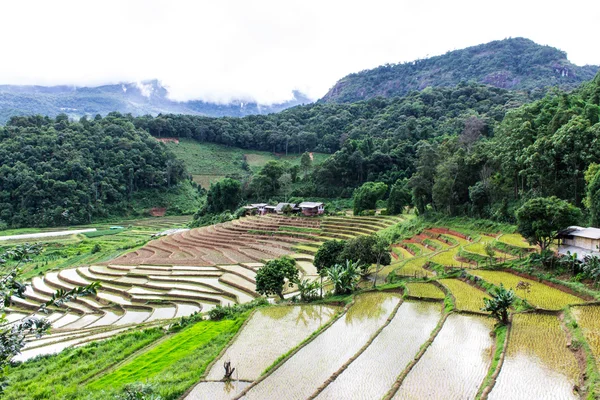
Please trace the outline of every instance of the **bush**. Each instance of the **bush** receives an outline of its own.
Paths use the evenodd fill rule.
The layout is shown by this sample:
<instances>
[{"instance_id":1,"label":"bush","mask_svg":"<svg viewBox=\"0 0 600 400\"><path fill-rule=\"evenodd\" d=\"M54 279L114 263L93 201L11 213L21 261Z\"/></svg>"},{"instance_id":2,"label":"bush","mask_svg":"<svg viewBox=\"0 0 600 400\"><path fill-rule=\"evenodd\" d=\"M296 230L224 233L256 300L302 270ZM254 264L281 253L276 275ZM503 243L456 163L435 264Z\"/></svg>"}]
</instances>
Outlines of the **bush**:
<instances>
[{"instance_id":1,"label":"bush","mask_svg":"<svg viewBox=\"0 0 600 400\"><path fill-rule=\"evenodd\" d=\"M385 209L381 209L380 214L381 215L386 216L384 215L389 215L388 212L388 210L384 208Z\"/></svg>"},{"instance_id":2,"label":"bush","mask_svg":"<svg viewBox=\"0 0 600 400\"><path fill-rule=\"evenodd\" d=\"M137 383L128 384L123 388L123 392L115 397L119 400L161 400L162 398L160 395L156 394L156 390L153 385L139 382L135 382Z\"/></svg>"},{"instance_id":3,"label":"bush","mask_svg":"<svg viewBox=\"0 0 600 400\"><path fill-rule=\"evenodd\" d=\"M232 319L236 318L240 314L253 308L268 305L269 303L267 299L260 296L251 302L243 304L237 304L225 306L218 305L209 311L209 317L211 320Z\"/></svg>"},{"instance_id":4,"label":"bush","mask_svg":"<svg viewBox=\"0 0 600 400\"><path fill-rule=\"evenodd\" d=\"M374 216L376 214L376 210L364 210L359 213L360 216Z\"/></svg>"},{"instance_id":5,"label":"bush","mask_svg":"<svg viewBox=\"0 0 600 400\"><path fill-rule=\"evenodd\" d=\"M100 244L98 243L96 243L93 247L91 251L92 254L95 254L101 251L102 249Z\"/></svg>"}]
</instances>

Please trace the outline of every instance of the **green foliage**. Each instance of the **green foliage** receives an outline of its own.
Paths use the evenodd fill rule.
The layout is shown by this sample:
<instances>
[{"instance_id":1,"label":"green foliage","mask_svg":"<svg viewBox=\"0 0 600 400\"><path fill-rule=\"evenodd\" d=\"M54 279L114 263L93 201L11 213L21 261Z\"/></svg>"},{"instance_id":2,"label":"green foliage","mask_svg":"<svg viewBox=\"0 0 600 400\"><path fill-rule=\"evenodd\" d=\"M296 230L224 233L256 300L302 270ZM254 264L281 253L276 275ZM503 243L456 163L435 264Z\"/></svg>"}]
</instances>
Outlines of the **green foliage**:
<instances>
[{"instance_id":1,"label":"green foliage","mask_svg":"<svg viewBox=\"0 0 600 400\"><path fill-rule=\"evenodd\" d=\"M112 398L127 385L139 382L143 382L153 385L160 396L167 400L178 399L190 387L198 381L208 366L237 333L248 315L244 314L234 320L208 321L202 321L190 326L160 342L146 351L140 353L88 383L85 388L87 399L103 399Z\"/></svg>"},{"instance_id":2,"label":"green foliage","mask_svg":"<svg viewBox=\"0 0 600 400\"><path fill-rule=\"evenodd\" d=\"M535 198L528 201L517 211L516 215L518 223L518 229L519 233L533 244L539 245L542 251L548 248L560 230L572 225L575 225L581 217L581 211L566 201L561 200L554 196L547 198Z\"/></svg>"},{"instance_id":3,"label":"green foliage","mask_svg":"<svg viewBox=\"0 0 600 400\"><path fill-rule=\"evenodd\" d=\"M362 235L346 241L344 248L340 256L340 260L350 260L356 263L360 263L363 273L367 273L371 264L386 265L390 265L391 261L391 256L388 249L389 247L388 241L384 238L374 235Z\"/></svg>"},{"instance_id":4,"label":"green foliage","mask_svg":"<svg viewBox=\"0 0 600 400\"><path fill-rule=\"evenodd\" d=\"M236 210L240 206L242 192L241 183L238 181L230 178L226 178L222 180L212 184L211 185L207 195L206 206L206 211L213 214Z\"/></svg>"},{"instance_id":5,"label":"green foliage","mask_svg":"<svg viewBox=\"0 0 600 400\"><path fill-rule=\"evenodd\" d=\"M308 173L309 172L312 165L312 160L308 152L304 152L301 157L300 164L300 166L303 172L305 177Z\"/></svg>"},{"instance_id":6,"label":"green foliage","mask_svg":"<svg viewBox=\"0 0 600 400\"><path fill-rule=\"evenodd\" d=\"M156 394L156 390L153 385L139 382L135 382L137 383L128 384L123 388L122 393L116 396L116 400L162 400L162 397L160 395Z\"/></svg>"},{"instance_id":7,"label":"green foliage","mask_svg":"<svg viewBox=\"0 0 600 400\"><path fill-rule=\"evenodd\" d=\"M209 311L209 318L212 320L230 319L234 319L245 312L252 309L257 307L261 307L269 304L268 300L262 297L259 297L250 302L242 304L237 304L222 306L219 304L217 305Z\"/></svg>"},{"instance_id":8,"label":"green foliage","mask_svg":"<svg viewBox=\"0 0 600 400\"><path fill-rule=\"evenodd\" d=\"M565 53L555 48L539 45L525 38L510 38L448 52L444 55L398 64L388 64L372 69L351 74L341 79L325 96L323 100L328 102L347 103L382 96L386 97L403 96L412 91L420 90L426 85L430 87L443 86L454 86L467 81L474 81L504 88L534 91L539 96L544 92L543 88L559 85L567 89L572 88L586 80L592 79L598 68L591 66L579 67L569 62Z\"/></svg>"},{"instance_id":9,"label":"green foliage","mask_svg":"<svg viewBox=\"0 0 600 400\"><path fill-rule=\"evenodd\" d=\"M584 200L584 205L588 208L590 217L590 226L600 226L600 165L593 163L589 165L585 174L586 188L586 197Z\"/></svg>"},{"instance_id":10,"label":"green foliage","mask_svg":"<svg viewBox=\"0 0 600 400\"><path fill-rule=\"evenodd\" d=\"M319 272L322 270L343 262L341 256L347 242L341 241L331 240L333 241L327 241L322 244L315 255L313 263Z\"/></svg>"},{"instance_id":11,"label":"green foliage","mask_svg":"<svg viewBox=\"0 0 600 400\"><path fill-rule=\"evenodd\" d=\"M327 276L328 278L334 286L334 295L343 295L351 293L357 289L360 278L360 267L357 263L347 259L346 262L342 264L337 264L326 269Z\"/></svg>"},{"instance_id":12,"label":"green foliage","mask_svg":"<svg viewBox=\"0 0 600 400\"><path fill-rule=\"evenodd\" d=\"M0 171L0 220L10 226L38 225L45 226L90 223L92 219L111 214L123 215L134 193L145 189L158 190L168 188L183 180L185 173L183 165L161 144L144 131L134 127L130 118L112 112L106 117L90 121L72 122L61 116L54 119L39 117L13 117L6 126L0 129L0 157L2 164Z\"/></svg>"},{"instance_id":13,"label":"green foliage","mask_svg":"<svg viewBox=\"0 0 600 400\"><path fill-rule=\"evenodd\" d=\"M391 187L390 194L387 201L387 206L386 215L393 215L402 214L407 206L411 206L411 192L408 186L408 179L405 178L397 180L395 184Z\"/></svg>"},{"instance_id":14,"label":"green foliage","mask_svg":"<svg viewBox=\"0 0 600 400\"><path fill-rule=\"evenodd\" d=\"M376 207L377 201L383 199L387 191L388 187L385 183L379 182L367 182L354 191L353 200L354 205L353 210L354 215L361 215L361 212L365 210L374 210Z\"/></svg>"},{"instance_id":15,"label":"green foliage","mask_svg":"<svg viewBox=\"0 0 600 400\"><path fill-rule=\"evenodd\" d=\"M285 282L287 279L289 287L293 286L293 283L298 279L299 271L295 264L295 260L289 257L285 256L275 260L270 260L262 267L258 271L256 275L256 291L263 295L278 295L282 300Z\"/></svg>"},{"instance_id":16,"label":"green foliage","mask_svg":"<svg viewBox=\"0 0 600 400\"><path fill-rule=\"evenodd\" d=\"M481 310L486 312L490 312L492 317L498 320L498 322L504 325L508 324L508 309L512 306L516 299L515 293L511 290L507 290L502 284L491 291L491 299L483 298L484 306Z\"/></svg>"},{"instance_id":17,"label":"green foliage","mask_svg":"<svg viewBox=\"0 0 600 400\"><path fill-rule=\"evenodd\" d=\"M101 341L91 343L81 347L73 348L68 348L58 354L37 357L24 363L20 363L10 367L8 371L8 381L9 385L4 395L6 400L66 398L74 398L85 397L86 392L84 383L113 365L122 361L133 354L164 336L163 330L157 328L129 332Z\"/></svg>"}]
</instances>

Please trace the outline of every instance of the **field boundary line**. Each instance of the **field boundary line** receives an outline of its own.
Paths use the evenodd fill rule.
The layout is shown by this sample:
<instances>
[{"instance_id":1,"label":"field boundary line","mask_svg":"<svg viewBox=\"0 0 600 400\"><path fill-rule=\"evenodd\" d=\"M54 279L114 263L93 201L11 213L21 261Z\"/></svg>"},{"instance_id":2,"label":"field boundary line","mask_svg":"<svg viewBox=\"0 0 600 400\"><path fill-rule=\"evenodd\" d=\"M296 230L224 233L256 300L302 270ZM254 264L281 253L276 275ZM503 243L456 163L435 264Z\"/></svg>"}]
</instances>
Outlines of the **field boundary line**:
<instances>
[{"instance_id":1,"label":"field boundary line","mask_svg":"<svg viewBox=\"0 0 600 400\"><path fill-rule=\"evenodd\" d=\"M203 382L207 382L209 380L204 379L208 374L212 368L216 363L219 360L224 356L226 352L240 336L243 330L247 325L258 309L255 308L246 319L240 327L239 329L229 342L221 351L206 367L203 373L198 381L193 385L188 388L179 398L184 399L191 393L196 386ZM222 381L216 381L221 383Z\"/></svg>"},{"instance_id":2,"label":"field boundary line","mask_svg":"<svg viewBox=\"0 0 600 400\"><path fill-rule=\"evenodd\" d=\"M447 319L452 312L444 313L435 329L432 332L429 339L422 345L420 350L414 358L405 368L396 380L392 386L382 399L383 400L391 400L396 393L399 389L402 383L406 377L414 367L420 360L423 355L427 350L433 342L443 327ZM442 308L442 312L444 312L444 308Z\"/></svg>"},{"instance_id":3,"label":"field boundary line","mask_svg":"<svg viewBox=\"0 0 600 400\"><path fill-rule=\"evenodd\" d=\"M385 322L354 355L349 359L335 372L320 386L317 389L307 400L311 400L316 398L322 391L339 377L356 359L361 356L379 335L391 322L395 317L399 309L404 303L404 299L401 297L399 302Z\"/></svg>"},{"instance_id":4,"label":"field boundary line","mask_svg":"<svg viewBox=\"0 0 600 400\"><path fill-rule=\"evenodd\" d=\"M495 370L489 377L489 382L487 376L483 381L481 386L478 391L478 396L475 398L481 400L486 400L489 394L495 385L498 377L500 373L505 359L510 339L512 332L512 313L510 316L509 323L506 328L507 330L504 342L502 351L497 365ZM493 358L496 351L496 345L497 341L494 342L494 347L492 351L492 364L493 362Z\"/></svg>"},{"instance_id":5,"label":"field boundary line","mask_svg":"<svg viewBox=\"0 0 600 400\"><path fill-rule=\"evenodd\" d=\"M303 348L314 340L333 325L337 321L344 315L346 314L348 310L355 302L355 297L353 297L352 301L344 307L343 311L338 313L336 317L332 318L329 322L318 329L289 353L287 356L282 359L274 366L266 373L262 375L250 385L237 395L233 400L238 400L244 396L255 386L267 378Z\"/></svg>"}]
</instances>

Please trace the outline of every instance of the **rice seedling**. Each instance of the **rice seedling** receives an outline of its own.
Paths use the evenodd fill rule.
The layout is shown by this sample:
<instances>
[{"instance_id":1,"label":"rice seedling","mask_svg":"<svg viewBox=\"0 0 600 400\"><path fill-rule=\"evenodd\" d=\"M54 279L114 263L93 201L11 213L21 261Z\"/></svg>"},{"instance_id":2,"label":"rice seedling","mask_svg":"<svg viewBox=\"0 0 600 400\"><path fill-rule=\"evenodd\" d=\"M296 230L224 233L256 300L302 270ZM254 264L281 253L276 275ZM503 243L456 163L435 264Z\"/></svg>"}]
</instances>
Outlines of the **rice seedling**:
<instances>
[{"instance_id":1,"label":"rice seedling","mask_svg":"<svg viewBox=\"0 0 600 400\"><path fill-rule=\"evenodd\" d=\"M246 380L256 380L264 369L272 364L279 355L284 354L297 345L314 331L329 321L336 311L334 307L322 306L302 305L304 306L292 306L270 307L257 310L235 341L226 351L219 361L215 363L207 375L208 380L218 380L223 378L223 362L230 361L236 369L236 378ZM274 336L272 332L279 332Z\"/></svg>"},{"instance_id":2,"label":"rice seedling","mask_svg":"<svg viewBox=\"0 0 600 400\"><path fill-rule=\"evenodd\" d=\"M316 397L318 400L347 398L358 399L369 399L382 398L406 366L417 354L422 344L426 342L439 321L441 314L440 304L408 301L402 304L390 324L384 328L367 349L342 373ZM377 371L377 379L373 379L372 371Z\"/></svg>"},{"instance_id":3,"label":"rice seedling","mask_svg":"<svg viewBox=\"0 0 600 400\"><path fill-rule=\"evenodd\" d=\"M349 359L357 353L369 339L384 323L399 302L400 298L394 294L384 293L366 293L359 296L348 312L274 371L270 375L247 392L245 399L267 399L271 398L292 399L304 399L308 397Z\"/></svg>"},{"instance_id":4,"label":"rice seedling","mask_svg":"<svg viewBox=\"0 0 600 400\"><path fill-rule=\"evenodd\" d=\"M432 272L427 270L423 267L429 260L425 257L416 257L410 259L403 264L396 270L396 274L400 276L417 277L429 277L434 275Z\"/></svg>"},{"instance_id":5,"label":"rice seedling","mask_svg":"<svg viewBox=\"0 0 600 400\"><path fill-rule=\"evenodd\" d=\"M485 317L454 314L449 316L434 341L411 371L407 375L393 399L426 399L463 399L474 398L491 362L491 352L493 341L489 334L493 327L493 321Z\"/></svg>"},{"instance_id":6,"label":"rice seedling","mask_svg":"<svg viewBox=\"0 0 600 400\"><path fill-rule=\"evenodd\" d=\"M439 282L443 284L447 288L448 288L456 300L456 308L461 311L482 312L481 309L484 305L483 298L490 298L486 293L468 284L457 279L441 279Z\"/></svg>"},{"instance_id":7,"label":"rice seedling","mask_svg":"<svg viewBox=\"0 0 600 400\"><path fill-rule=\"evenodd\" d=\"M498 239L498 241L514 246L524 248L532 248L535 246L532 246L525 241L525 240L521 235L517 234L502 234Z\"/></svg>"},{"instance_id":8,"label":"rice seedling","mask_svg":"<svg viewBox=\"0 0 600 400\"><path fill-rule=\"evenodd\" d=\"M441 289L431 283L407 283L406 286L408 295L415 297L431 298L436 299L444 299L445 295Z\"/></svg>"},{"instance_id":9,"label":"rice seedling","mask_svg":"<svg viewBox=\"0 0 600 400\"><path fill-rule=\"evenodd\" d=\"M579 376L579 369L576 359L566 346L566 337L556 316L544 314L527 313L514 315L505 359L497 381L488 398L493 399L519 398L538 399L550 398L571 399L580 398L573 393L573 386L577 384Z\"/></svg>"},{"instance_id":10,"label":"rice seedling","mask_svg":"<svg viewBox=\"0 0 600 400\"><path fill-rule=\"evenodd\" d=\"M458 253L460 249L459 247L455 247L448 250L439 253L435 255L430 258L431 261L444 266L451 267L469 267L470 264L456 260L455 257Z\"/></svg>"},{"instance_id":11,"label":"rice seedling","mask_svg":"<svg viewBox=\"0 0 600 400\"><path fill-rule=\"evenodd\" d=\"M551 310L558 310L562 309L568 305L584 303L583 299L536 281L515 275L508 272L501 271L475 270L471 272L471 274L479 277L488 282L498 286L502 284L507 288L515 290L516 295L524 299L536 307ZM525 282L531 285L528 291L516 289L519 282Z\"/></svg>"},{"instance_id":12,"label":"rice seedling","mask_svg":"<svg viewBox=\"0 0 600 400\"><path fill-rule=\"evenodd\" d=\"M600 306L582 306L572 308L573 313L578 324L581 328L586 340L588 343L596 360L600 360Z\"/></svg>"}]
</instances>

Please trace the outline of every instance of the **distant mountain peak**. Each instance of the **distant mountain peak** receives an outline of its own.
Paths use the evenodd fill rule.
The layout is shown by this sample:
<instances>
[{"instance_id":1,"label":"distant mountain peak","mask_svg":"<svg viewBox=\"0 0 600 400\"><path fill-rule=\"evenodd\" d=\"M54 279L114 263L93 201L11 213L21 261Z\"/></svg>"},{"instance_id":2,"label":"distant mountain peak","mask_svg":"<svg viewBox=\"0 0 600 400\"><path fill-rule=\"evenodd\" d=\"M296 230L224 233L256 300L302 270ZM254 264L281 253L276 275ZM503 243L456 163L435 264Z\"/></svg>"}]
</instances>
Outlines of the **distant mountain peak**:
<instances>
[{"instance_id":1,"label":"distant mountain peak","mask_svg":"<svg viewBox=\"0 0 600 400\"><path fill-rule=\"evenodd\" d=\"M313 102L299 91L294 91L292 99L283 103L267 105L248 100L233 100L225 105L200 100L178 101L170 99L168 88L157 79L134 82L124 82L91 87L84 87L67 85L51 86L21 85L0 85L0 124L5 123L11 116L41 114L53 117L64 112L74 119L84 115L93 116L97 114L105 115L113 111L124 113L130 113L135 116L148 114L155 115L162 113L201 115L216 117L226 116L239 117L247 115L273 113L298 105Z\"/></svg>"},{"instance_id":2,"label":"distant mountain peak","mask_svg":"<svg viewBox=\"0 0 600 400\"><path fill-rule=\"evenodd\" d=\"M576 66L569 61L565 52L550 46L539 45L529 39L518 37L499 40L463 49L450 51L443 55L397 64L389 64L351 74L339 80L321 100L323 102L353 102L378 96L391 97L404 95L413 90L421 90L429 86L454 86L462 81L474 81L506 89L527 90L543 89L552 86L559 86L566 89L572 88L587 80L592 79L598 70L599 66Z\"/></svg>"}]
</instances>

